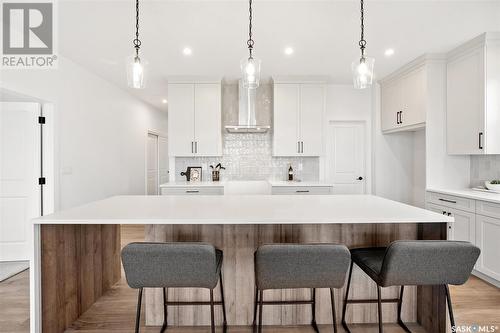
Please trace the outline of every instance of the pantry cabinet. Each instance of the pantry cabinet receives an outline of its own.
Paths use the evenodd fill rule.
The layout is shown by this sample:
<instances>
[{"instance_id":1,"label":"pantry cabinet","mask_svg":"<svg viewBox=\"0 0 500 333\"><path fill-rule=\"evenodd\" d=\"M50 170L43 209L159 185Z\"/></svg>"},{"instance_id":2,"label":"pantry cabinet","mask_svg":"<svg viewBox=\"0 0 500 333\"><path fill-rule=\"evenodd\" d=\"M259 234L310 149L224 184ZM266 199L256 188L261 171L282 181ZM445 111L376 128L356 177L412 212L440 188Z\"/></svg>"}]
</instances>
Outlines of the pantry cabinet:
<instances>
[{"instance_id":1,"label":"pantry cabinet","mask_svg":"<svg viewBox=\"0 0 500 333\"><path fill-rule=\"evenodd\" d=\"M427 74L428 70L427 62L433 60L426 56L424 56L409 64L400 69L386 78L380 81L381 89L381 127L383 132L387 133L408 130L415 130L425 126L429 95L427 93Z\"/></svg>"},{"instance_id":2,"label":"pantry cabinet","mask_svg":"<svg viewBox=\"0 0 500 333\"><path fill-rule=\"evenodd\" d=\"M500 33L486 33L458 47L447 54L447 124L446 128L447 138L447 150L449 154L500 154L500 99L500 89L498 85L500 78Z\"/></svg>"},{"instance_id":3,"label":"pantry cabinet","mask_svg":"<svg viewBox=\"0 0 500 333\"><path fill-rule=\"evenodd\" d=\"M222 152L221 121L221 86L219 82L215 83L204 83L180 82L180 83L168 83L168 143L170 156L220 156Z\"/></svg>"},{"instance_id":4,"label":"pantry cabinet","mask_svg":"<svg viewBox=\"0 0 500 333\"><path fill-rule=\"evenodd\" d=\"M274 87L273 156L319 156L323 154L323 134L325 103L325 85L322 83L317 83L275 82Z\"/></svg>"}]
</instances>

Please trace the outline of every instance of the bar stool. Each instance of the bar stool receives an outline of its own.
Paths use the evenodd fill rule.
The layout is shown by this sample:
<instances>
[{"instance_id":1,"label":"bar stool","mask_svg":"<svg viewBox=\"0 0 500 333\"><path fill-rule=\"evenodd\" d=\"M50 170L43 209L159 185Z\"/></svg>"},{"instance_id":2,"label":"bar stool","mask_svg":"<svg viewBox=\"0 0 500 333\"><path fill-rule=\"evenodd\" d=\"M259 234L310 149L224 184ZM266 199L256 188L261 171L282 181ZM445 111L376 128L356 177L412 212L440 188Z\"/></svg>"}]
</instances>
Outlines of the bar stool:
<instances>
[{"instance_id":1,"label":"bar stool","mask_svg":"<svg viewBox=\"0 0 500 333\"><path fill-rule=\"evenodd\" d=\"M264 305L303 304L310 304L312 308L312 319L311 324L315 331L319 333L315 318L316 295L316 288L330 288L332 313L334 332L337 332L336 321L335 302L333 289L343 287L350 260L350 253L346 246L330 244L276 244L260 246L255 253L255 271L256 287L253 326L255 332L257 317L257 310L259 310L258 332L262 333L262 313ZM300 288L310 288L312 292L312 300L263 301L263 290L280 289L297 289Z\"/></svg>"},{"instance_id":2,"label":"bar stool","mask_svg":"<svg viewBox=\"0 0 500 333\"><path fill-rule=\"evenodd\" d=\"M163 302L164 322L160 331L165 332L167 325L167 306L198 305L210 305L211 313L211 332L215 333L214 305L222 305L223 313L223 329L225 333L227 328L225 304L221 268L224 254L211 245L202 243L154 243L142 242L129 244L123 248L121 255L128 285L132 288L139 289L135 333L139 331L142 296L144 288L163 288ZM167 288L205 288L210 290L210 301L172 302L167 301ZM217 285L220 280L221 301L214 301L214 290Z\"/></svg>"},{"instance_id":3,"label":"bar stool","mask_svg":"<svg viewBox=\"0 0 500 333\"><path fill-rule=\"evenodd\" d=\"M480 249L468 242L458 241L394 241L386 248L363 248L350 250L352 259L343 309L342 318L342 324L346 331L350 332L345 319L347 304L378 303L378 318L379 332L383 333L382 309L381 304L391 302L397 303L397 316L398 324L407 332L411 332L401 319L401 314L404 286L413 285L419 286L428 285L444 285L446 294L449 314L452 329L455 325L450 294L448 285L462 285L467 281L480 254ZM348 300L353 266L355 262L377 285L378 300L366 299ZM389 286L400 286L400 294L398 299L381 299L381 288Z\"/></svg>"}]
</instances>

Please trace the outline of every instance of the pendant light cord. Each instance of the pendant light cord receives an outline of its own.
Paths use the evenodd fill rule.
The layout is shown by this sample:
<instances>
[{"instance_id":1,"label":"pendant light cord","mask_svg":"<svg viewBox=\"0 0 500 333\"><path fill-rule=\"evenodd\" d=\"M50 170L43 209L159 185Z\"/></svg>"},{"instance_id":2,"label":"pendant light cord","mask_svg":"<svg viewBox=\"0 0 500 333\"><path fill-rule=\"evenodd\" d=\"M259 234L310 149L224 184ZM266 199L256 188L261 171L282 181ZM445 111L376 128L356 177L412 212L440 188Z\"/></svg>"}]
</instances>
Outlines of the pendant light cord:
<instances>
[{"instance_id":1,"label":"pendant light cord","mask_svg":"<svg viewBox=\"0 0 500 333\"><path fill-rule=\"evenodd\" d=\"M254 41L252 38L252 21L253 17L252 6L252 0L249 0L249 38L247 42L247 44L249 51L249 59L253 59L253 55L252 53L253 51Z\"/></svg>"},{"instance_id":2,"label":"pendant light cord","mask_svg":"<svg viewBox=\"0 0 500 333\"><path fill-rule=\"evenodd\" d=\"M361 14L360 18L361 24L361 34L359 44L361 52L361 59L362 61L365 57L365 53L366 41L364 38L364 0L361 0L361 8L360 10Z\"/></svg>"},{"instance_id":3,"label":"pendant light cord","mask_svg":"<svg viewBox=\"0 0 500 333\"><path fill-rule=\"evenodd\" d=\"M136 53L136 59L140 58L139 57L139 51L141 44L141 42L139 38L139 0L136 0L136 33L136 37L133 41L134 46Z\"/></svg>"}]
</instances>

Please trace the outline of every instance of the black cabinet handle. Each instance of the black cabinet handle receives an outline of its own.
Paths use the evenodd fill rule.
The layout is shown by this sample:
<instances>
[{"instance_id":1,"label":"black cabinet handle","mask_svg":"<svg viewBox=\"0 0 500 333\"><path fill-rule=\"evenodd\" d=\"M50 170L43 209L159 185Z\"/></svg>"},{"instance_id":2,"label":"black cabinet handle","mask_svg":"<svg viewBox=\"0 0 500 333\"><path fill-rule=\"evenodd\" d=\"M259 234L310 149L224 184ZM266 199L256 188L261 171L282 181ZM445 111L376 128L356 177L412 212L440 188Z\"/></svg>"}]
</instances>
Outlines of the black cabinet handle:
<instances>
[{"instance_id":1,"label":"black cabinet handle","mask_svg":"<svg viewBox=\"0 0 500 333\"><path fill-rule=\"evenodd\" d=\"M399 110L396 115L397 124L399 124Z\"/></svg>"},{"instance_id":2,"label":"black cabinet handle","mask_svg":"<svg viewBox=\"0 0 500 333\"><path fill-rule=\"evenodd\" d=\"M311 191L307 190L296 190L296 193L308 193Z\"/></svg>"},{"instance_id":3,"label":"black cabinet handle","mask_svg":"<svg viewBox=\"0 0 500 333\"><path fill-rule=\"evenodd\" d=\"M298 141L297 144L297 153L300 153L300 141Z\"/></svg>"},{"instance_id":4,"label":"black cabinet handle","mask_svg":"<svg viewBox=\"0 0 500 333\"><path fill-rule=\"evenodd\" d=\"M440 198L439 197L439 201L440 201L456 204L457 202L455 201L446 199Z\"/></svg>"},{"instance_id":5,"label":"black cabinet handle","mask_svg":"<svg viewBox=\"0 0 500 333\"><path fill-rule=\"evenodd\" d=\"M451 213L449 212L446 214L449 216L451 216Z\"/></svg>"},{"instance_id":6,"label":"black cabinet handle","mask_svg":"<svg viewBox=\"0 0 500 333\"><path fill-rule=\"evenodd\" d=\"M442 214L445 215L448 213L445 211L443 211Z\"/></svg>"},{"instance_id":7,"label":"black cabinet handle","mask_svg":"<svg viewBox=\"0 0 500 333\"><path fill-rule=\"evenodd\" d=\"M479 149L483 149L482 139L483 137L483 132L480 132L479 134L478 145Z\"/></svg>"},{"instance_id":8,"label":"black cabinet handle","mask_svg":"<svg viewBox=\"0 0 500 333\"><path fill-rule=\"evenodd\" d=\"M403 124L403 118L402 117L403 111L400 111L400 124Z\"/></svg>"},{"instance_id":9,"label":"black cabinet handle","mask_svg":"<svg viewBox=\"0 0 500 333\"><path fill-rule=\"evenodd\" d=\"M186 190L186 193L199 193L199 190Z\"/></svg>"}]
</instances>

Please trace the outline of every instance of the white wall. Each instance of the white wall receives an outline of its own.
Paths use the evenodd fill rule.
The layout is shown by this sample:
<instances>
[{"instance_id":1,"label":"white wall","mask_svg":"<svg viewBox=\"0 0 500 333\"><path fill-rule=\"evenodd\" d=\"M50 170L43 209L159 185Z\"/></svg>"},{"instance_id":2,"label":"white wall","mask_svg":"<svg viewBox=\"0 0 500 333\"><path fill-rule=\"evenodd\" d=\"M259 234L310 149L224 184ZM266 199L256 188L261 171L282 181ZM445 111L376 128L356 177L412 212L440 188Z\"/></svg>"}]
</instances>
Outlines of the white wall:
<instances>
[{"instance_id":1,"label":"white wall","mask_svg":"<svg viewBox=\"0 0 500 333\"><path fill-rule=\"evenodd\" d=\"M364 121L366 124L366 159L365 175L366 183L366 193L372 193L372 181L370 177L372 174L372 146L371 142L372 130L372 97L370 89L359 90L352 87L352 85L327 85L326 116L327 123L334 121ZM323 168L327 167L326 162L324 160Z\"/></svg>"},{"instance_id":2,"label":"white wall","mask_svg":"<svg viewBox=\"0 0 500 333\"><path fill-rule=\"evenodd\" d=\"M147 130L167 133L167 115L142 102L96 75L67 59L59 57L59 68L52 70L2 70L0 87L44 100L54 105L56 190L56 210L68 208L73 206L119 194L145 194L145 154Z\"/></svg>"}]
</instances>

